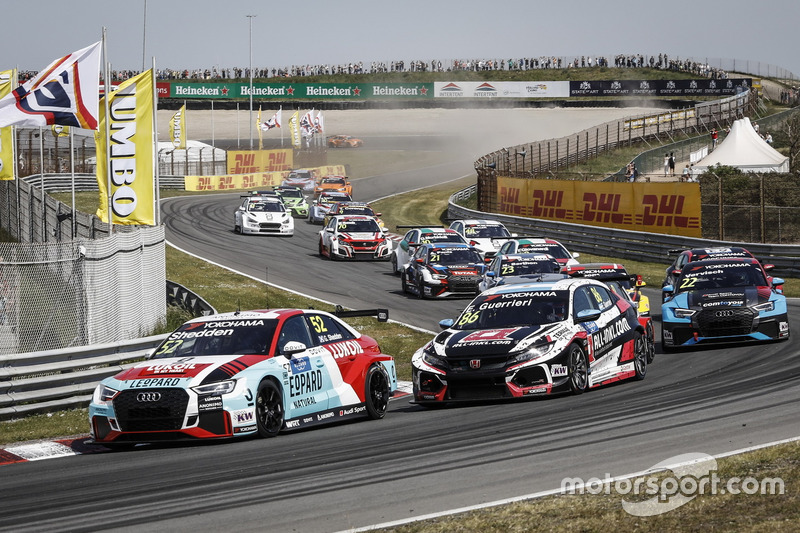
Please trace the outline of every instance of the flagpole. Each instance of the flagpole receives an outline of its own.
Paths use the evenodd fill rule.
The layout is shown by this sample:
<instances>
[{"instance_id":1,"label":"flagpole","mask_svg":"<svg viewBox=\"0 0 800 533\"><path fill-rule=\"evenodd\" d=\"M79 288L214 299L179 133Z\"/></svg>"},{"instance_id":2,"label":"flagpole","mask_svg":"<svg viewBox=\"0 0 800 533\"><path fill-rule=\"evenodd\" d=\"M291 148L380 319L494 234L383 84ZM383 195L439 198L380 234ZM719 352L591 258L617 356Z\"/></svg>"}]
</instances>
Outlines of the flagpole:
<instances>
[{"instance_id":1,"label":"flagpole","mask_svg":"<svg viewBox=\"0 0 800 533\"><path fill-rule=\"evenodd\" d=\"M16 182L16 204L17 226L16 237L18 241L21 241L21 208L20 210L21 194L20 185L21 177L19 173L19 164L17 152L17 127L12 125L12 154L14 169L14 175Z\"/></svg>"},{"instance_id":2,"label":"flagpole","mask_svg":"<svg viewBox=\"0 0 800 533\"><path fill-rule=\"evenodd\" d=\"M46 221L46 215L44 191L45 182L44 181L44 153L43 138L44 134L43 129L40 125L39 130L40 163L40 186L41 194L42 216L42 233L41 237L43 242L47 242ZM33 226L31 226L31 235L33 238Z\"/></svg>"},{"instance_id":3,"label":"flagpole","mask_svg":"<svg viewBox=\"0 0 800 533\"><path fill-rule=\"evenodd\" d=\"M153 116L153 126L154 160L154 203L155 225L159 227L161 222L160 207L160 155L158 151L158 137L157 116L158 92L155 86L155 57L152 57L152 64L153 98L152 112Z\"/></svg>"},{"instance_id":4,"label":"flagpole","mask_svg":"<svg viewBox=\"0 0 800 533\"><path fill-rule=\"evenodd\" d=\"M71 221L71 239L75 241L77 232L76 219L76 202L75 179L74 148L74 137L73 128L69 127L69 144L70 162L71 184L71 200L72 204Z\"/></svg>"},{"instance_id":5,"label":"flagpole","mask_svg":"<svg viewBox=\"0 0 800 533\"><path fill-rule=\"evenodd\" d=\"M107 180L107 216L108 220L109 236L113 234L112 188L111 176L110 121L110 107L109 103L110 91L110 81L109 79L110 65L107 59L106 27L104 27L102 33L103 60L104 72L103 76L104 80L104 107L105 119L104 123L105 155L105 161Z\"/></svg>"}]
</instances>

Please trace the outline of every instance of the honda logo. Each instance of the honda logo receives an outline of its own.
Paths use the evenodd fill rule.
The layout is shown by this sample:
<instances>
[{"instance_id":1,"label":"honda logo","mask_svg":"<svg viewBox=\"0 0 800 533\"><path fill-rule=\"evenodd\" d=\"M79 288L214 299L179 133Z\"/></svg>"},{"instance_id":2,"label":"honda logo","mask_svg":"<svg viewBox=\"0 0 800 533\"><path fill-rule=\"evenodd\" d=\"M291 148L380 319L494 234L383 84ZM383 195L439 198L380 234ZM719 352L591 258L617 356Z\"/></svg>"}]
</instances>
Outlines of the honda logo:
<instances>
[{"instance_id":1,"label":"honda logo","mask_svg":"<svg viewBox=\"0 0 800 533\"><path fill-rule=\"evenodd\" d=\"M718 317L730 317L734 316L734 311L732 310L721 310L715 312L715 316Z\"/></svg>"},{"instance_id":2,"label":"honda logo","mask_svg":"<svg viewBox=\"0 0 800 533\"><path fill-rule=\"evenodd\" d=\"M473 359L475 360L470 360L469 364L471 369L479 369L481 365L481 361L477 359Z\"/></svg>"},{"instance_id":3,"label":"honda logo","mask_svg":"<svg viewBox=\"0 0 800 533\"><path fill-rule=\"evenodd\" d=\"M158 392L142 392L138 393L136 397L138 402L156 402L160 401L162 395Z\"/></svg>"}]
</instances>

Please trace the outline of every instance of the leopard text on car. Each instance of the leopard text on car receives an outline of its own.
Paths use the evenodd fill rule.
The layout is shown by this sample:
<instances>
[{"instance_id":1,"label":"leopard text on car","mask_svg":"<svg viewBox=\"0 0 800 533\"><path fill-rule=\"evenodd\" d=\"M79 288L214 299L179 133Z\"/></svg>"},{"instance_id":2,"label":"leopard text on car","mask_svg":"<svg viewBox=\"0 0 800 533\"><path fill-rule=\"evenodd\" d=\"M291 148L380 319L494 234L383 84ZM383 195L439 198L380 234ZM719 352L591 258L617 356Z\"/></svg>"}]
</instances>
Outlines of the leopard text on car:
<instances>
[{"instance_id":1,"label":"leopard text on car","mask_svg":"<svg viewBox=\"0 0 800 533\"><path fill-rule=\"evenodd\" d=\"M171 440L219 438L252 435L272 438L283 429L290 430L360 416L378 419L385 415L390 395L397 385L394 360L383 353L375 340L360 333L334 314L313 310L275 309L227 313L191 319L168 336L149 359L102 381L95 390L89 408L91 433L95 443L114 445ZM376 315L380 321L388 318L387 310L343 311L342 316Z\"/></svg>"},{"instance_id":2,"label":"leopard text on car","mask_svg":"<svg viewBox=\"0 0 800 533\"><path fill-rule=\"evenodd\" d=\"M484 258L488 262L498 251L501 245L508 239L515 237L515 234L511 234L501 222L493 220L456 220L452 222L449 227L462 235L469 245L474 246Z\"/></svg>"},{"instance_id":3,"label":"leopard text on car","mask_svg":"<svg viewBox=\"0 0 800 533\"><path fill-rule=\"evenodd\" d=\"M385 232L380 227L374 217L359 215L344 215L331 218L328 223L319 233L319 239L318 250L320 255L335 260L378 260L385 261L389 260L391 249L390 242Z\"/></svg>"},{"instance_id":4,"label":"leopard text on car","mask_svg":"<svg viewBox=\"0 0 800 533\"><path fill-rule=\"evenodd\" d=\"M280 197L284 204L291 213L293 217L300 218L307 218L308 216L309 204L301 188L293 186L282 186L284 185L275 187L276 194Z\"/></svg>"},{"instance_id":5,"label":"leopard text on car","mask_svg":"<svg viewBox=\"0 0 800 533\"><path fill-rule=\"evenodd\" d=\"M243 196L242 202L235 212L234 231L241 234L255 234L291 236L294 234L294 220L280 198L262 195Z\"/></svg>"},{"instance_id":6,"label":"leopard text on car","mask_svg":"<svg viewBox=\"0 0 800 533\"><path fill-rule=\"evenodd\" d=\"M313 170L306 169L291 170L287 177L282 180L281 185L288 186L295 186L301 188L304 192L309 193L313 192L316 185L316 177Z\"/></svg>"},{"instance_id":7,"label":"leopard text on car","mask_svg":"<svg viewBox=\"0 0 800 533\"><path fill-rule=\"evenodd\" d=\"M684 265L675 285L667 285L662 289L667 295L662 306L662 348L666 350L703 344L788 339L790 335L786 299L775 287L784 284L784 279L773 278L771 283L759 261L753 258L731 258L691 262Z\"/></svg>"},{"instance_id":8,"label":"leopard text on car","mask_svg":"<svg viewBox=\"0 0 800 533\"><path fill-rule=\"evenodd\" d=\"M570 252L564 245L557 241L549 238L529 237L519 237L514 239L505 241L500 247L499 254L533 253L546 254L553 256L561 266L572 265L577 265L578 261L579 253Z\"/></svg>"},{"instance_id":9,"label":"leopard text on car","mask_svg":"<svg viewBox=\"0 0 800 533\"><path fill-rule=\"evenodd\" d=\"M410 260L401 273L401 286L404 293L411 293L421 298L473 296L479 292L479 283L485 268L485 263L475 248L466 244L445 242L434 244L422 244L418 245Z\"/></svg>"},{"instance_id":10,"label":"leopard text on car","mask_svg":"<svg viewBox=\"0 0 800 533\"><path fill-rule=\"evenodd\" d=\"M655 356L655 330L652 317L650 315L649 297L641 293L640 287L646 285L638 274L629 274L623 265L610 263L587 263L580 265L573 265L562 267L560 271L570 277L595 279L604 282L616 294L622 298L629 300L639 314L639 321L644 329L648 352L648 363L652 363Z\"/></svg>"},{"instance_id":11,"label":"leopard text on car","mask_svg":"<svg viewBox=\"0 0 800 533\"><path fill-rule=\"evenodd\" d=\"M590 388L626 379L644 379L647 368L647 352L643 329L634 308L629 301L616 295L604 284L596 280L567 278L552 282L499 286L484 292L474 299L456 320L443 320L439 325L446 329L415 353L412 359L413 390L415 402L426 405L452 402L527 397L569 391L579 394Z\"/></svg>"},{"instance_id":12,"label":"leopard text on car","mask_svg":"<svg viewBox=\"0 0 800 533\"><path fill-rule=\"evenodd\" d=\"M335 202L348 201L352 201L352 197L344 192L331 191L321 193L312 203L309 210L308 218L308 222L314 224L323 224L326 216L329 212Z\"/></svg>"},{"instance_id":13,"label":"leopard text on car","mask_svg":"<svg viewBox=\"0 0 800 533\"><path fill-rule=\"evenodd\" d=\"M417 246L421 244L435 243L443 243L448 242L466 244L466 240L458 233L454 230L440 227L419 226L397 225L397 229L409 229L395 247L392 253L391 261L393 273L399 274L409 261Z\"/></svg>"}]
</instances>

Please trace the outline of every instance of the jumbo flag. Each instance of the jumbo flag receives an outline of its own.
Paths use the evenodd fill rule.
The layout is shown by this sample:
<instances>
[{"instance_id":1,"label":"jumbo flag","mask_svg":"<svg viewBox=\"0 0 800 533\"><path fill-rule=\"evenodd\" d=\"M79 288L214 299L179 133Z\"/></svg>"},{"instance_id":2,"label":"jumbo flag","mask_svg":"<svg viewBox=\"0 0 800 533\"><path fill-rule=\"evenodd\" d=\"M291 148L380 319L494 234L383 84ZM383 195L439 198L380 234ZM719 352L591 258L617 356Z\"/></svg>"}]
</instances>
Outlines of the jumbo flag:
<instances>
[{"instance_id":1,"label":"jumbo flag","mask_svg":"<svg viewBox=\"0 0 800 533\"><path fill-rule=\"evenodd\" d=\"M186 137L185 116L186 108L185 103L171 118L169 122L171 141L174 149L186 150Z\"/></svg>"},{"instance_id":2,"label":"jumbo flag","mask_svg":"<svg viewBox=\"0 0 800 533\"><path fill-rule=\"evenodd\" d=\"M300 129L303 137L309 137L313 136L314 132L313 110L311 110L302 117L300 121Z\"/></svg>"},{"instance_id":3,"label":"jumbo flag","mask_svg":"<svg viewBox=\"0 0 800 533\"><path fill-rule=\"evenodd\" d=\"M282 109L278 109L280 110L274 114L271 118L264 122L260 124L261 131L266 131L273 128L281 128L281 113Z\"/></svg>"},{"instance_id":4,"label":"jumbo flag","mask_svg":"<svg viewBox=\"0 0 800 533\"><path fill-rule=\"evenodd\" d=\"M17 88L0 100L0 128L11 125L41 127L56 124L96 130L98 126L99 90L99 76L101 41L54 61L33 78Z\"/></svg>"},{"instance_id":5,"label":"jumbo flag","mask_svg":"<svg viewBox=\"0 0 800 533\"><path fill-rule=\"evenodd\" d=\"M97 216L107 224L109 204L113 213L112 220L114 224L133 225L154 225L155 216L154 197L154 122L153 114L154 92L154 75L151 69L119 84L116 90L108 94L110 115L109 127L110 143L105 140L105 106L101 106L100 121L100 132L96 133L97 147L97 176L100 200ZM110 158L110 181L105 164ZM110 155L106 147L110 145Z\"/></svg>"},{"instance_id":6,"label":"jumbo flag","mask_svg":"<svg viewBox=\"0 0 800 533\"><path fill-rule=\"evenodd\" d=\"M289 123L292 146L295 148L301 148L302 144L300 131L299 124L299 111L296 111L292 116Z\"/></svg>"},{"instance_id":7,"label":"jumbo flag","mask_svg":"<svg viewBox=\"0 0 800 533\"><path fill-rule=\"evenodd\" d=\"M318 111L314 119L314 127L315 133L323 133L324 131L324 122L323 117L321 111Z\"/></svg>"},{"instance_id":8,"label":"jumbo flag","mask_svg":"<svg viewBox=\"0 0 800 533\"><path fill-rule=\"evenodd\" d=\"M13 146L13 136L11 127L0 128L0 180L14 180ZM15 69L6 71L0 71L0 100L10 93L17 78Z\"/></svg>"}]
</instances>

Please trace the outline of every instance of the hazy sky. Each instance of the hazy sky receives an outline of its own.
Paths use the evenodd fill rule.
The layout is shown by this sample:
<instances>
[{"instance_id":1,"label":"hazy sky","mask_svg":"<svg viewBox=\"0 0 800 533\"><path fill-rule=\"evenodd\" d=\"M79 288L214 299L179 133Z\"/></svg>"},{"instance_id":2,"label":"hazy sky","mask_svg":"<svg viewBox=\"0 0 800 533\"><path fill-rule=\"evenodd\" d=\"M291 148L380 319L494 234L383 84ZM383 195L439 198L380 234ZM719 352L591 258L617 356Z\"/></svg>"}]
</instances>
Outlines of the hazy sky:
<instances>
[{"instance_id":1,"label":"hazy sky","mask_svg":"<svg viewBox=\"0 0 800 533\"><path fill-rule=\"evenodd\" d=\"M667 53L671 57L707 58L714 67L716 57L749 61L752 69L771 63L800 75L800 58L793 38L800 25L800 2L796 0L674 0L665 3L642 0L560 0L545 2L534 0L403 0L310 0L300 1L212 0L40 0L25 2L7 0L3 2L3 23L0 69L14 68L39 70L56 58L100 40L103 26L107 29L108 59L116 70L150 68L153 56L158 68L247 67L252 43L252 66L272 68L303 64L336 64L361 61L476 59L582 55L649 54Z\"/></svg>"}]
</instances>

